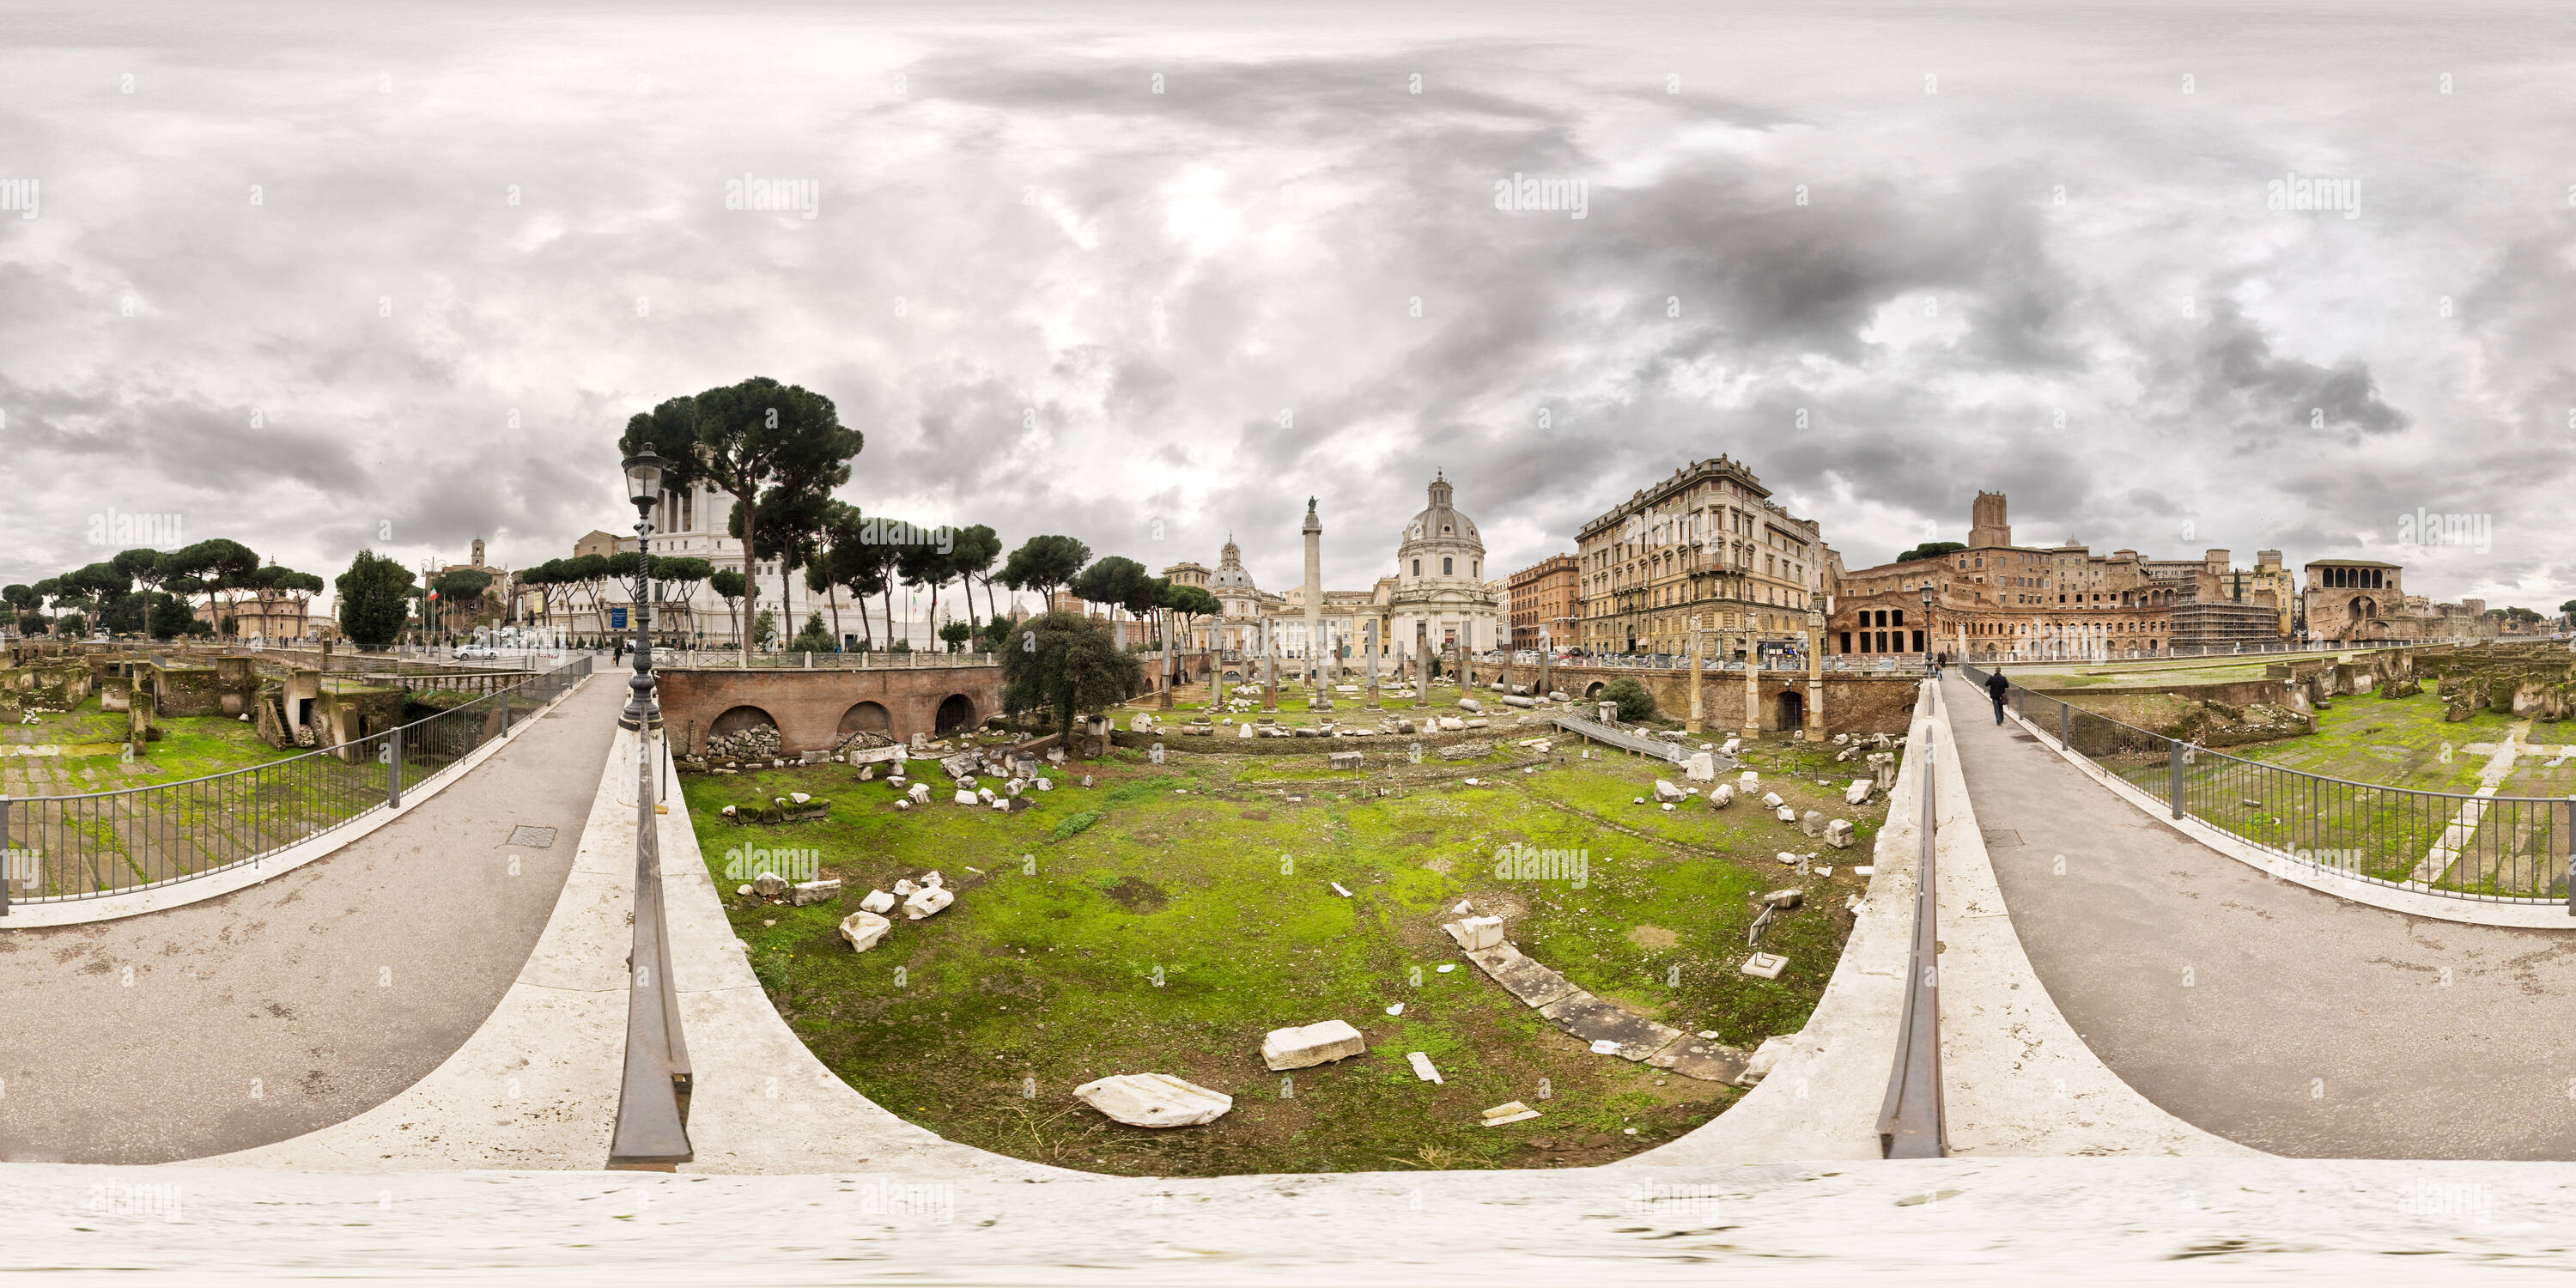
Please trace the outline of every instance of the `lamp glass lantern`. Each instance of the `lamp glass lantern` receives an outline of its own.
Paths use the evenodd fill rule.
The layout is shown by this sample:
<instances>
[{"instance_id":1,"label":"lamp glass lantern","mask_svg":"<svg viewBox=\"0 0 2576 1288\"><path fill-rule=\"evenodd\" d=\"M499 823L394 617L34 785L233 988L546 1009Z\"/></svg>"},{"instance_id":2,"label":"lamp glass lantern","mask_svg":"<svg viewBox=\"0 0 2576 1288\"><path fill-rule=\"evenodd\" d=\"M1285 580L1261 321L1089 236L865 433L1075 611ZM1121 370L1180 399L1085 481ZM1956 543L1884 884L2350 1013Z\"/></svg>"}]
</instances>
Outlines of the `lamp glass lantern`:
<instances>
[{"instance_id":1,"label":"lamp glass lantern","mask_svg":"<svg viewBox=\"0 0 2576 1288\"><path fill-rule=\"evenodd\" d=\"M622 463L631 501L641 514L659 499L662 478L667 462L655 452L651 444L647 442L636 455L626 458Z\"/></svg>"}]
</instances>

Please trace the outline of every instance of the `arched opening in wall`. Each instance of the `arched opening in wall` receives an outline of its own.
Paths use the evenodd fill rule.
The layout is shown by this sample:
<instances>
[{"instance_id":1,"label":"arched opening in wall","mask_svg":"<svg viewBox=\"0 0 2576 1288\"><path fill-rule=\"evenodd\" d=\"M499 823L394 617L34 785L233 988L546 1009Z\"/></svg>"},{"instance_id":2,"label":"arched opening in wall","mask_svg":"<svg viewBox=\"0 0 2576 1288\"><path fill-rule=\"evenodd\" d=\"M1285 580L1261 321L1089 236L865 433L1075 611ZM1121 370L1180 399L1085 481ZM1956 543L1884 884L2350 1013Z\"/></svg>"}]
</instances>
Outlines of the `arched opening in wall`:
<instances>
[{"instance_id":1,"label":"arched opening in wall","mask_svg":"<svg viewBox=\"0 0 2576 1288\"><path fill-rule=\"evenodd\" d=\"M1793 690L1781 692L1778 703L1779 723L1776 727L1778 731L1788 731L1803 727L1803 696Z\"/></svg>"},{"instance_id":2,"label":"arched opening in wall","mask_svg":"<svg viewBox=\"0 0 2576 1288\"><path fill-rule=\"evenodd\" d=\"M732 708L719 715L709 726L701 749L712 755L756 758L777 755L784 747L775 719L759 707L745 705Z\"/></svg>"},{"instance_id":3,"label":"arched opening in wall","mask_svg":"<svg viewBox=\"0 0 2576 1288\"><path fill-rule=\"evenodd\" d=\"M754 706L745 705L732 708L719 715L709 727L709 735L720 737L759 727L776 728L776 721L766 711Z\"/></svg>"},{"instance_id":4,"label":"arched opening in wall","mask_svg":"<svg viewBox=\"0 0 2576 1288\"><path fill-rule=\"evenodd\" d=\"M1606 687L1606 683L1599 681L1594 681L1587 686L1584 692L1585 701L1597 700L1602 692Z\"/></svg>"},{"instance_id":5,"label":"arched opening in wall","mask_svg":"<svg viewBox=\"0 0 2576 1288\"><path fill-rule=\"evenodd\" d=\"M862 701L851 706L840 718L837 731L842 736L863 732L889 735L891 728L890 714L885 707L873 701Z\"/></svg>"},{"instance_id":6,"label":"arched opening in wall","mask_svg":"<svg viewBox=\"0 0 2576 1288\"><path fill-rule=\"evenodd\" d=\"M1240 683L1243 677L1239 671L1230 669L1223 672L1224 679L1229 683Z\"/></svg>"},{"instance_id":7,"label":"arched opening in wall","mask_svg":"<svg viewBox=\"0 0 2576 1288\"><path fill-rule=\"evenodd\" d=\"M975 723L973 702L963 694L952 694L941 703L936 712L934 732L943 735L971 728Z\"/></svg>"}]
</instances>

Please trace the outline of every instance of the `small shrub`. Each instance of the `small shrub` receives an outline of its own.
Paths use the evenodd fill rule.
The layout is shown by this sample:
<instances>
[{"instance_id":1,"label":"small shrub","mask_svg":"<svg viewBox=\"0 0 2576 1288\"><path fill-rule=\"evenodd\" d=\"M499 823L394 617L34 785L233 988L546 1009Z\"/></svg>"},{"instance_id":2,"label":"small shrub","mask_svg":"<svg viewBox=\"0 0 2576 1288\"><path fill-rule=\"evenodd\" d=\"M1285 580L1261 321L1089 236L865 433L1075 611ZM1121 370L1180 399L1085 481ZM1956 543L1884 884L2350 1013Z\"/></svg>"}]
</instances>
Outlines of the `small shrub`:
<instances>
[{"instance_id":1,"label":"small shrub","mask_svg":"<svg viewBox=\"0 0 2576 1288\"><path fill-rule=\"evenodd\" d=\"M1051 832L1051 838L1058 841L1068 840L1086 830L1099 821L1102 815L1100 810L1088 810L1063 819Z\"/></svg>"},{"instance_id":2,"label":"small shrub","mask_svg":"<svg viewBox=\"0 0 2576 1288\"><path fill-rule=\"evenodd\" d=\"M1622 677L1606 685L1600 694L1600 699L1616 702L1621 720L1629 722L1645 721L1655 717L1657 709L1653 698L1638 681L1632 678Z\"/></svg>"}]
</instances>

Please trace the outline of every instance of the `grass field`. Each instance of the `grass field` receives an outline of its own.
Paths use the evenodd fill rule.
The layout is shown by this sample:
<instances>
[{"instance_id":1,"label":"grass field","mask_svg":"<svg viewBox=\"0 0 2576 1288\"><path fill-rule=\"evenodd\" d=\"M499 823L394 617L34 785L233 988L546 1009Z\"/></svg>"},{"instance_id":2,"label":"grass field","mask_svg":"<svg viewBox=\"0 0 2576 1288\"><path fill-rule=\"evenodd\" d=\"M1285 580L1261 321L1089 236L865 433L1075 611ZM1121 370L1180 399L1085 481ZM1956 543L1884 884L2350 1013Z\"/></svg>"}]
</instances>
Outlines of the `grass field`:
<instances>
[{"instance_id":1,"label":"grass field","mask_svg":"<svg viewBox=\"0 0 2576 1288\"><path fill-rule=\"evenodd\" d=\"M2461 798L2477 791L2488 754L2468 748L2500 746L2517 721L2485 710L2461 722L2446 722L2441 698L2428 691L2409 698L2345 697L2318 713L2316 734L2196 754L2184 772L2184 807L2199 818L2271 848L2317 855L2320 862L2390 881L2417 879L2438 844L2458 852L2448 861L2436 859L2442 888L2513 897L2549 897L2567 846L2566 808L2505 801L2471 810ZM2520 758L2497 795L2563 797L2576 789L2576 757ZM2172 790L2168 769L2160 753L2113 767L2160 798ZM2368 786L2354 789L2306 778L2306 774ZM2529 737L2546 742L2553 736L2542 725Z\"/></svg>"},{"instance_id":2,"label":"grass field","mask_svg":"<svg viewBox=\"0 0 2576 1288\"><path fill-rule=\"evenodd\" d=\"M1149 1175L1590 1164L1668 1140L1723 1110L1740 1092L1589 1052L1486 979L1437 928L1461 898L1505 917L1513 941L1581 986L1677 1026L1745 1047L1802 1027L1841 949L1855 877L1797 878L1771 854L1821 846L1747 804L1720 813L1695 800L1671 813L1629 802L1676 769L1631 758L1551 760L1533 774L1505 768L1516 748L1475 764L1395 762L1325 775L1313 756L1182 756L1156 768L1132 751L1078 769L1024 813L961 809L938 797L927 810L897 812L892 789L829 765L685 780L700 840L759 975L780 1012L828 1066L888 1109L950 1138L1024 1158L1090 1170ZM1206 1128L1153 1131L1114 1124L1072 1098L1074 1086L1112 1073L1170 1072L1236 1097L1234 1110ZM937 867L960 892L954 907L856 955L833 932L866 890ZM841 902L796 909L733 896L727 850L807 850L821 872L846 882ZM1344 1018L1368 1036L1367 1054L1284 1076L1264 1069L1257 1048L1268 1029ZM1761 945L1792 962L1776 983L1737 974L1760 892L1790 884L1810 890L1808 906L1775 922ZM768 828L734 827L717 810L791 790L833 798L830 821ZM1582 881L1497 879L1496 851L1514 843L1582 855ZM1877 830L1878 809L1852 810L1811 777L1782 794ZM1517 1098L1543 1117L1488 1130L1477 1111ZM1405 1058L1424 1051L1447 1082L1419 1082ZM1861 848L1819 861L1867 861ZM1780 746L1781 763L1816 754Z\"/></svg>"}]
</instances>

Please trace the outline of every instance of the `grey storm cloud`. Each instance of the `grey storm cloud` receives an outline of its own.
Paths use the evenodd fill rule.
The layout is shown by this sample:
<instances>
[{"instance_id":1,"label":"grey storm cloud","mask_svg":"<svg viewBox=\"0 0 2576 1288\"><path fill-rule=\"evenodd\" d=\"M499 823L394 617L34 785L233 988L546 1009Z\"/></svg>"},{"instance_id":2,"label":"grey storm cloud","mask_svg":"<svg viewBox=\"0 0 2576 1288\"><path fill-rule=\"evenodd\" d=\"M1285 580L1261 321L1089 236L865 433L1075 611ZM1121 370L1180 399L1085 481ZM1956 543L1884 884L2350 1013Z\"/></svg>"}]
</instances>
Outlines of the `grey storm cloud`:
<instances>
[{"instance_id":1,"label":"grey storm cloud","mask_svg":"<svg viewBox=\"0 0 2576 1288\"><path fill-rule=\"evenodd\" d=\"M503 29L470 12L423 14L395 29L327 9L230 10L223 35L104 13L50 17L1 54L0 157L47 171L43 219L0 226L0 436L19 504L0 508L0 576L16 581L87 561L72 520L100 507L186 509L192 535L226 535L328 575L360 544L451 560L477 535L512 565L559 556L586 530L620 525L614 442L627 417L664 399L763 373L824 392L868 439L843 499L925 522L991 522L1009 543L1056 531L1149 563L1212 562L1232 531L1264 586L1296 579L1304 497L1321 498L1329 583L1356 587L1391 569L1397 533L1439 471L1483 530L1496 575L1570 548L1580 525L1691 459L1731 454L1865 566L1932 534L1958 538L1978 489L2007 491L2023 538L2171 551L2282 545L2293 561L2360 550L2415 504L2539 516L2566 486L2576 379L2563 339L2576 311L2563 209L2517 201L2521 171L2571 142L2561 103L2481 70L2566 45L2562 34L2439 45L2472 92L2428 116L2362 66L2280 83L2298 26L2233 26L2219 47L2184 13L2115 26L2037 12L1975 35L1903 11L1851 11L1825 36L1808 15L1651 9L1558 24L1499 10L1464 23L1331 5L1257 19L1173 8L969 26L936 9L736 16L674 4L640 25L611 12L543 16ZM2243 158L2351 154L2392 215L2289 225L2247 204ZM2510 560L2441 564L2436 594L2541 585L2576 557L2537 520ZM815 182L818 217L726 209L723 182L749 173ZM1586 215L1496 209L1493 185L1516 174L1585 181ZM2108 87L2161 78L2186 59L2207 91L2188 100ZM92 85L101 47L138 68L131 99ZM2173 304L2217 282L2221 304L2185 321Z\"/></svg>"},{"instance_id":2,"label":"grey storm cloud","mask_svg":"<svg viewBox=\"0 0 2576 1288\"><path fill-rule=\"evenodd\" d=\"M2381 399L2367 363L2347 357L2331 367L2275 355L2270 342L2231 300L2214 305L2199 345L2197 405L2212 410L2239 409L2254 423L2302 429L2314 427L2332 431L2347 443L2364 436L2387 434L2408 426L2411 418Z\"/></svg>"}]
</instances>

